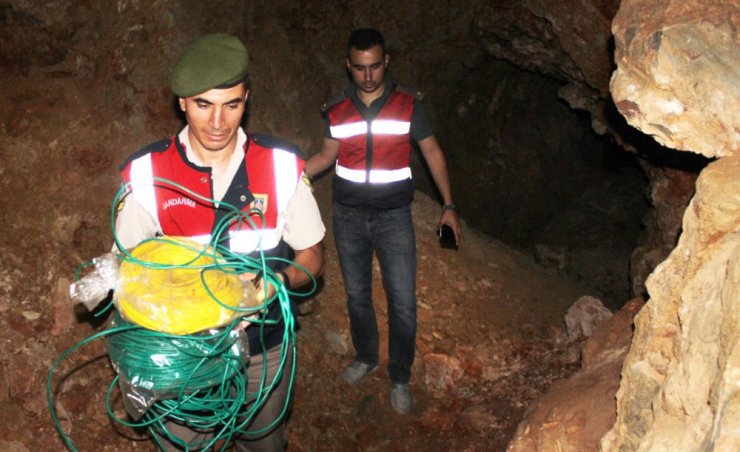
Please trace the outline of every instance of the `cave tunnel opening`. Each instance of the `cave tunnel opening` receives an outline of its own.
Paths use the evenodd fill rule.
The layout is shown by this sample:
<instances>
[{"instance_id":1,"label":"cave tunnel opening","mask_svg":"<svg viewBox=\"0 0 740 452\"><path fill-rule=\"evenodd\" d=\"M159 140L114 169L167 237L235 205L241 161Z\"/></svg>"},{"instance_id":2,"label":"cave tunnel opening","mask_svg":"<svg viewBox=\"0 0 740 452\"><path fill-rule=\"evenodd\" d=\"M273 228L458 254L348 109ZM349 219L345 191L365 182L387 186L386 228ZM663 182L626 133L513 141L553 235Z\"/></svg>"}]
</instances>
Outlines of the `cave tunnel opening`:
<instances>
[{"instance_id":1,"label":"cave tunnel opening","mask_svg":"<svg viewBox=\"0 0 740 452\"><path fill-rule=\"evenodd\" d=\"M611 310L619 309L630 297L645 296L644 280L657 262L654 256L648 264L640 261L645 243L652 240L650 229L656 207L666 199L653 200L650 177L670 167L684 181L693 181L709 160L698 155L676 152L663 147L650 137L629 126L608 98L604 102L610 133L598 134L594 131L591 113L572 107L558 94L565 82L551 76L523 69L505 60L483 57L474 68L469 68L441 97L430 102L433 116L437 119L439 140L446 150L453 189L463 217L471 227L532 255L541 265L552 269L582 288L584 293L598 298ZM416 157L413 164L427 175L417 179L417 188L439 198L422 159ZM682 183L671 201L684 209L692 190L688 183ZM652 244L660 249L663 258L675 244L675 233L670 243Z\"/></svg>"}]
</instances>

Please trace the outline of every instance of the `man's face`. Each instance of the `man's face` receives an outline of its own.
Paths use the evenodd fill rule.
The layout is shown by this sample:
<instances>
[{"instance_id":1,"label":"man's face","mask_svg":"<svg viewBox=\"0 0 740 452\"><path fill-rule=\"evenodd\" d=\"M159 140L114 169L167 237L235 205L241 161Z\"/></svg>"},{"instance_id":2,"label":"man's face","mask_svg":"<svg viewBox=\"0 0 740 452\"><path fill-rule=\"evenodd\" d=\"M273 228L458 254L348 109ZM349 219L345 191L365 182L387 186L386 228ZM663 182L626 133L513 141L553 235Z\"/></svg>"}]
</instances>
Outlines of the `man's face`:
<instances>
[{"instance_id":1,"label":"man's face","mask_svg":"<svg viewBox=\"0 0 740 452\"><path fill-rule=\"evenodd\" d=\"M389 55L383 55L382 49L378 44L366 50L359 50L353 47L347 59L347 67L351 74L354 82L361 91L368 94L373 94L382 88L385 74L389 61Z\"/></svg>"},{"instance_id":2,"label":"man's face","mask_svg":"<svg viewBox=\"0 0 740 452\"><path fill-rule=\"evenodd\" d=\"M179 99L180 108L185 113L190 130L191 145L198 151L207 151L216 152L224 150L235 144L237 134L245 109L245 105L249 92L241 82L233 87L225 89L213 89L191 97Z\"/></svg>"}]
</instances>

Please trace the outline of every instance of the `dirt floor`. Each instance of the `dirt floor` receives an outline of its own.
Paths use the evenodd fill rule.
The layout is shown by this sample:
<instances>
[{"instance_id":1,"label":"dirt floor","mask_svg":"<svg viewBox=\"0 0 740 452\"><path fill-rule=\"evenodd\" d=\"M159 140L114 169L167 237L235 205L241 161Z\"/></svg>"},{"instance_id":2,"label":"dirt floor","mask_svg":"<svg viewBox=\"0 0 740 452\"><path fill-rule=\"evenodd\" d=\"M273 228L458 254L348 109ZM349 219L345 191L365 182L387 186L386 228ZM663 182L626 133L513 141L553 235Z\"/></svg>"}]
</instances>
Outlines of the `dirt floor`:
<instances>
[{"instance_id":1,"label":"dirt floor","mask_svg":"<svg viewBox=\"0 0 740 452\"><path fill-rule=\"evenodd\" d=\"M504 450L529 402L543 392L553 380L565 376L575 369L572 354L564 344L565 328L563 318L568 306L582 294L553 273L535 265L530 259L469 230L464 230L464 242L458 251L439 248L434 233L439 206L424 195L416 195L415 212L419 263L418 276L419 324L416 361L411 385L415 404L410 415L402 417L393 411L389 402L389 383L383 367L357 387L350 387L338 378L339 371L351 361L352 356L342 285L330 231L326 242L327 264L325 284L318 296L302 306L300 341L301 362L290 429L290 450L382 450L386 451L447 450L491 451ZM385 300L376 265L374 294L382 335L387 333ZM381 341L381 357L387 346L387 340Z\"/></svg>"},{"instance_id":2,"label":"dirt floor","mask_svg":"<svg viewBox=\"0 0 740 452\"><path fill-rule=\"evenodd\" d=\"M389 385L384 366L356 388L338 379L339 371L352 360L342 283L330 229L326 241L326 270L320 292L300 305L298 342L299 364L289 425L289 451L403 451L432 450L503 451L530 402L545 391L553 380L569 375L577 366L578 351L566 346L563 316L568 307L583 294L551 270L536 265L531 258L465 228L463 245L457 251L439 248L434 231L440 207L428 197L419 193L414 205L419 259L418 283L419 319L417 359L411 384L415 404L409 416L399 416L389 405ZM55 350L45 350L49 343L42 333L45 328L27 320L35 315L31 309L10 316L8 339L20 344L2 377L9 381L10 395L2 398L9 407L0 414L0 423L6 430L2 450L59 450L63 448L50 419L43 388L50 363L79 340L103 328L102 322L79 310L71 334L60 334ZM142 433L109 421L103 399L113 377L101 340L94 340L64 359L53 378L60 423L80 451L154 450ZM386 361L385 300L376 265L375 298L382 333L381 356ZM329 179L316 183L316 194L330 226ZM28 375L24 387L18 388L17 372ZM66 287L56 288L62 297ZM18 262L29 262L30 255Z\"/></svg>"}]
</instances>

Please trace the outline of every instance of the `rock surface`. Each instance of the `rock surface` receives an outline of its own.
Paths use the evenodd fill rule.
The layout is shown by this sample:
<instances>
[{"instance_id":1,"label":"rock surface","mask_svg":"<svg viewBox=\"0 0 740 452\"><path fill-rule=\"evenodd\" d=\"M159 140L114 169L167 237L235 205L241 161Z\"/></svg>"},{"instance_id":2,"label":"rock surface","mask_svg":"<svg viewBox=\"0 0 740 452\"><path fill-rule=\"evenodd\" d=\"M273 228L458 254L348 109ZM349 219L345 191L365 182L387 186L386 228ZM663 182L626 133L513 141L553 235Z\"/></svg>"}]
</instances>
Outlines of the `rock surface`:
<instances>
[{"instance_id":1,"label":"rock surface","mask_svg":"<svg viewBox=\"0 0 740 452\"><path fill-rule=\"evenodd\" d=\"M616 418L614 397L619 386L621 368L631 340L631 328L634 317L644 304L643 299L636 299L627 303L617 314L605 321L587 341L584 350L581 369L570 377L553 383L546 395L536 401L527 412L507 450L511 452L550 451L594 451L598 449L600 439L613 424Z\"/></svg>"},{"instance_id":2,"label":"rock surface","mask_svg":"<svg viewBox=\"0 0 740 452\"><path fill-rule=\"evenodd\" d=\"M737 31L740 26L740 15L737 2L717 1L651 0L624 0L621 5L612 27L615 38L615 59L618 67L612 76L611 91L614 102L629 123L668 147L702 154L708 157L719 157L740 152L740 132L737 126L740 114L740 71L738 67L738 44Z\"/></svg>"},{"instance_id":3,"label":"rock surface","mask_svg":"<svg viewBox=\"0 0 740 452\"><path fill-rule=\"evenodd\" d=\"M682 233L677 246L647 279L649 302L636 318L635 338L624 365L617 403L618 417L613 429L602 439L602 450L740 450L740 228L740 158L738 152L740 121L740 51L737 34L740 6L735 2L624 1L614 21L618 67L612 79L613 94L620 111L635 125L667 146L721 158L703 170L696 183L696 192L683 217Z\"/></svg>"}]
</instances>

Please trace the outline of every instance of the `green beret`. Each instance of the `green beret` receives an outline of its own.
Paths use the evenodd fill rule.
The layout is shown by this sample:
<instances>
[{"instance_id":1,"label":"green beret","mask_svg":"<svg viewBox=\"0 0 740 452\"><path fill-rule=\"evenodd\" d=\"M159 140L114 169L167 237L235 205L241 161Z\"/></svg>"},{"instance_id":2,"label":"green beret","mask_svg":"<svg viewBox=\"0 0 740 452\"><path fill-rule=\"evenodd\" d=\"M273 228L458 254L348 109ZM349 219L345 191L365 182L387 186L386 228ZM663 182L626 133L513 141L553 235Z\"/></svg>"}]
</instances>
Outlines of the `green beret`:
<instances>
[{"instance_id":1,"label":"green beret","mask_svg":"<svg viewBox=\"0 0 740 452\"><path fill-rule=\"evenodd\" d=\"M175 65L171 75L171 89L177 97L190 97L220 86L235 84L246 76L248 65L248 54L246 48L236 36L220 33L203 36L194 41L184 52Z\"/></svg>"}]
</instances>

